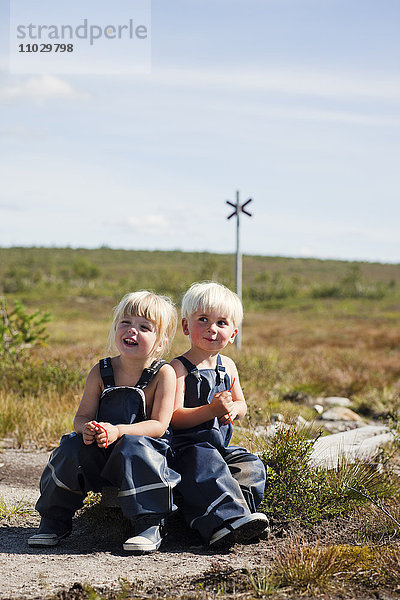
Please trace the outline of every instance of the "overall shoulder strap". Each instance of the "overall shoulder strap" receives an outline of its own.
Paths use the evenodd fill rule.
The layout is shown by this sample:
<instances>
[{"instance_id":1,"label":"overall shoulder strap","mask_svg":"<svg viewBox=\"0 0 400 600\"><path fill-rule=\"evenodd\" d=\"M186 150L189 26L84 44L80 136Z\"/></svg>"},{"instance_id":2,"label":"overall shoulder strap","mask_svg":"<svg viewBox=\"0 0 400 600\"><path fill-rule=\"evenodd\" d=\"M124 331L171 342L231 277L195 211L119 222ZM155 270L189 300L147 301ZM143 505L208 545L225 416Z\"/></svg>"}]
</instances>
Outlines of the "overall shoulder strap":
<instances>
[{"instance_id":1,"label":"overall shoulder strap","mask_svg":"<svg viewBox=\"0 0 400 600\"><path fill-rule=\"evenodd\" d=\"M215 370L216 372L216 385L220 385L221 381L225 379L226 370L224 366L222 364L222 360L220 355L218 353L217 358L217 362Z\"/></svg>"},{"instance_id":2,"label":"overall shoulder strap","mask_svg":"<svg viewBox=\"0 0 400 600\"><path fill-rule=\"evenodd\" d=\"M164 360L157 360L152 363L150 367L144 369L141 375L139 380L135 386L137 388L143 389L146 388L160 369L167 362Z\"/></svg>"},{"instance_id":3,"label":"overall shoulder strap","mask_svg":"<svg viewBox=\"0 0 400 600\"><path fill-rule=\"evenodd\" d=\"M187 370L189 374L193 376L199 381L201 381L201 377L199 371L195 365L189 361L186 357L182 356L176 357L176 359L180 361L184 366Z\"/></svg>"},{"instance_id":4,"label":"overall shoulder strap","mask_svg":"<svg viewBox=\"0 0 400 600\"><path fill-rule=\"evenodd\" d=\"M99 363L100 369L100 374L105 388L115 387L115 383L113 370L111 362L111 357L100 359Z\"/></svg>"}]
</instances>

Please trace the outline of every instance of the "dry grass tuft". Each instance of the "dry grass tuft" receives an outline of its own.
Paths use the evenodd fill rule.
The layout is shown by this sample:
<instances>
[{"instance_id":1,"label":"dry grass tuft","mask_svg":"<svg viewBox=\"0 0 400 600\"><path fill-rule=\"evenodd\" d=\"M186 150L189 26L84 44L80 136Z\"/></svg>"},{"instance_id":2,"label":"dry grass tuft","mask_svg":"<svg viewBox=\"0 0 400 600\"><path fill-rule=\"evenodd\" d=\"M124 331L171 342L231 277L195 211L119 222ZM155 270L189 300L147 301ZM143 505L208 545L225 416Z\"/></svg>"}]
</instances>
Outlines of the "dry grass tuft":
<instances>
[{"instance_id":1,"label":"dry grass tuft","mask_svg":"<svg viewBox=\"0 0 400 600\"><path fill-rule=\"evenodd\" d=\"M63 434L72 430L73 417L79 401L77 397L72 397L68 394L45 394L41 396L27 396L22 399L15 393L6 393L0 390L0 437L12 437L17 448L33 444L38 447L50 448L56 445Z\"/></svg>"},{"instance_id":2,"label":"dry grass tuft","mask_svg":"<svg viewBox=\"0 0 400 600\"><path fill-rule=\"evenodd\" d=\"M396 524L400 522L400 507L396 501L386 502L384 506L386 510L392 517L389 516L378 507L372 504L367 507L359 508L355 509L355 516L359 522L359 539L368 542L380 543L383 542L391 542L400 539L400 527Z\"/></svg>"},{"instance_id":3,"label":"dry grass tuft","mask_svg":"<svg viewBox=\"0 0 400 600\"><path fill-rule=\"evenodd\" d=\"M326 590L334 585L337 578L345 578L349 576L349 565L348 560L344 560L342 551L340 546L322 546L319 542L311 547L301 539L294 537L276 552L274 563L274 578L279 581L279 587L289 587L295 589L300 589L306 592L314 593L320 590Z\"/></svg>"},{"instance_id":4,"label":"dry grass tuft","mask_svg":"<svg viewBox=\"0 0 400 600\"><path fill-rule=\"evenodd\" d=\"M400 590L400 549L399 545L388 548L384 547L353 546L347 545L333 545L323 546L319 540L312 545L299 536L293 536L284 544L276 549L272 558L272 567L263 567L248 574L250 585L258 596L270 595L279 591L295 593L296 597L303 596L318 596L322 594L340 594L355 586L359 589L370 590L381 589Z\"/></svg>"}]
</instances>

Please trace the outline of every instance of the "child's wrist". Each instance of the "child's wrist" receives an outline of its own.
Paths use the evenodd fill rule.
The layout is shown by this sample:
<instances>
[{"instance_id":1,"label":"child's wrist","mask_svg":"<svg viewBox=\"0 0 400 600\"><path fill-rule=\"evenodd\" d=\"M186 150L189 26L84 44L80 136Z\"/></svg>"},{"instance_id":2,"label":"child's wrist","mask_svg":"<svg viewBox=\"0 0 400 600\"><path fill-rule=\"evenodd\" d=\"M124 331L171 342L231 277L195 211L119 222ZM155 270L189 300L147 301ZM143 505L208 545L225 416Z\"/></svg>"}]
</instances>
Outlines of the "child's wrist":
<instances>
[{"instance_id":1,"label":"child's wrist","mask_svg":"<svg viewBox=\"0 0 400 600\"><path fill-rule=\"evenodd\" d=\"M212 419L218 417L218 414L215 413L213 409L212 404L210 404L209 406L208 404L210 418Z\"/></svg>"}]
</instances>

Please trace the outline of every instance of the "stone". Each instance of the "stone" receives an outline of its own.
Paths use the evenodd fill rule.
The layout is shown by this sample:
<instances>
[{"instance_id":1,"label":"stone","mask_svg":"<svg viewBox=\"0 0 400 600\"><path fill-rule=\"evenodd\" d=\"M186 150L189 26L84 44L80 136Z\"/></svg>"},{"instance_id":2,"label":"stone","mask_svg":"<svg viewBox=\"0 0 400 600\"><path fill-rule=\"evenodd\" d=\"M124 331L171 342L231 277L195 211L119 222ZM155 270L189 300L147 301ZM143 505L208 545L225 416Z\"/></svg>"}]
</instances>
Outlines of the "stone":
<instances>
[{"instance_id":1,"label":"stone","mask_svg":"<svg viewBox=\"0 0 400 600\"><path fill-rule=\"evenodd\" d=\"M373 458L385 445L393 441L394 435L387 426L366 425L366 426L343 432L321 437L315 442L310 459L311 463L317 466L328 468L337 468L341 460L345 459L351 463L358 461L356 460Z\"/></svg>"},{"instance_id":2,"label":"stone","mask_svg":"<svg viewBox=\"0 0 400 600\"><path fill-rule=\"evenodd\" d=\"M348 407L352 404L351 400L345 397L340 397L333 396L325 398L324 397L323 401L325 405L334 406Z\"/></svg>"},{"instance_id":3,"label":"stone","mask_svg":"<svg viewBox=\"0 0 400 600\"><path fill-rule=\"evenodd\" d=\"M362 421L323 421L323 429L327 432L331 434L335 434L340 432L344 432L349 430L353 430L365 426L365 423Z\"/></svg>"},{"instance_id":4,"label":"stone","mask_svg":"<svg viewBox=\"0 0 400 600\"><path fill-rule=\"evenodd\" d=\"M324 412L320 417L321 419L329 421L362 421L361 417L356 413L350 409L346 407L338 406L333 406L333 407Z\"/></svg>"}]
</instances>

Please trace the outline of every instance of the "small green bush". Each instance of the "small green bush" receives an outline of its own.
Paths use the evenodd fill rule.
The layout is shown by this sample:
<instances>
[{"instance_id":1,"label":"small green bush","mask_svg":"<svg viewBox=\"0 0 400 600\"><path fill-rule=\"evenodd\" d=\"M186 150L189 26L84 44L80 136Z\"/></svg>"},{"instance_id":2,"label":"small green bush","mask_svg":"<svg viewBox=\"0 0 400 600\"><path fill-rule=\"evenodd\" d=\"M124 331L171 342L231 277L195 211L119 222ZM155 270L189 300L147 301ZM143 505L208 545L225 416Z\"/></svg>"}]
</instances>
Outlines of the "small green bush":
<instances>
[{"instance_id":1,"label":"small green bush","mask_svg":"<svg viewBox=\"0 0 400 600\"><path fill-rule=\"evenodd\" d=\"M309 461L314 442L307 437L305 430L301 430L296 427L283 424L277 427L275 434L267 444L261 456L266 468L267 476L266 489L261 510L272 515L275 519L282 520L297 519L315 521L320 517L321 509L320 503L321 491L324 481L324 475L311 466Z\"/></svg>"},{"instance_id":2,"label":"small green bush","mask_svg":"<svg viewBox=\"0 0 400 600\"><path fill-rule=\"evenodd\" d=\"M91 261L84 257L79 256L73 261L72 266L73 271L74 275L85 280L90 279L94 279L99 277L101 272L98 266Z\"/></svg>"},{"instance_id":3,"label":"small green bush","mask_svg":"<svg viewBox=\"0 0 400 600\"><path fill-rule=\"evenodd\" d=\"M26 350L44 343L48 337L45 324L49 321L51 317L50 313L46 312L42 313L38 310L29 315L21 301L15 300L14 304L14 308L11 312L8 307L4 296L1 301L0 336L0 356L10 356L17 357Z\"/></svg>"},{"instance_id":4,"label":"small green bush","mask_svg":"<svg viewBox=\"0 0 400 600\"><path fill-rule=\"evenodd\" d=\"M306 524L315 522L334 515L349 513L355 506L382 498L393 496L398 488L390 473L381 465L383 469L378 470L377 465L370 461L359 460L352 462L342 459L334 470L315 467L310 461L311 455L315 441L309 438L307 429L281 423L271 439L267 441L261 455L266 468L267 476L266 489L261 509L278 522L296 520Z\"/></svg>"}]
</instances>

